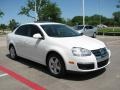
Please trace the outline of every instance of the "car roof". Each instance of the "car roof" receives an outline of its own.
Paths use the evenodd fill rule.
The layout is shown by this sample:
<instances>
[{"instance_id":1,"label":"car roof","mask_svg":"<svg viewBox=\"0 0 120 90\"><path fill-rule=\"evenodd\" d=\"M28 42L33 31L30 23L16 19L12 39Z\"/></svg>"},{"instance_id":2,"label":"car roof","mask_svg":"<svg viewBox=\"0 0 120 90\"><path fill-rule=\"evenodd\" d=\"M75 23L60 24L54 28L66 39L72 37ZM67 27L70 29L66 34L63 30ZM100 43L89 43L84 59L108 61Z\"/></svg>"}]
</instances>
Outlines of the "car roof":
<instances>
[{"instance_id":1,"label":"car roof","mask_svg":"<svg viewBox=\"0 0 120 90\"><path fill-rule=\"evenodd\" d=\"M78 26L93 26L91 25L75 25Z\"/></svg>"},{"instance_id":2,"label":"car roof","mask_svg":"<svg viewBox=\"0 0 120 90\"><path fill-rule=\"evenodd\" d=\"M34 22L22 24L22 25L26 25L30 24L35 25L42 25L55 24L60 24L62 23L51 22L47 22L43 21L45 22L41 21L43 22Z\"/></svg>"}]
</instances>

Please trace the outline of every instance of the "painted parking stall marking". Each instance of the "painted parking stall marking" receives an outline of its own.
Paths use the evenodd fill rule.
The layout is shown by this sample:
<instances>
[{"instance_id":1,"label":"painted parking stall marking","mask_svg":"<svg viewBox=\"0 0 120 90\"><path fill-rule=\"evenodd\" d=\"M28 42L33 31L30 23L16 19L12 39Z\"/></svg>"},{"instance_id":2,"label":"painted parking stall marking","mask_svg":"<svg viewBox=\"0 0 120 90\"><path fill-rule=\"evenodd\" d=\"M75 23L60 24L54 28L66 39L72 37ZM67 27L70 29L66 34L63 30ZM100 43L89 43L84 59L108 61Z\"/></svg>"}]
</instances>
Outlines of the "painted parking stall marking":
<instances>
[{"instance_id":1,"label":"painted parking stall marking","mask_svg":"<svg viewBox=\"0 0 120 90\"><path fill-rule=\"evenodd\" d=\"M0 74L0 77L4 77L5 76L9 74Z\"/></svg>"},{"instance_id":2,"label":"painted parking stall marking","mask_svg":"<svg viewBox=\"0 0 120 90\"><path fill-rule=\"evenodd\" d=\"M14 72L2 66L0 66L0 71L1 71L8 74L9 75L22 83L28 86L34 90L47 90L43 87L42 87L35 83L29 80ZM1 77L7 75L5 74L1 74Z\"/></svg>"}]
</instances>

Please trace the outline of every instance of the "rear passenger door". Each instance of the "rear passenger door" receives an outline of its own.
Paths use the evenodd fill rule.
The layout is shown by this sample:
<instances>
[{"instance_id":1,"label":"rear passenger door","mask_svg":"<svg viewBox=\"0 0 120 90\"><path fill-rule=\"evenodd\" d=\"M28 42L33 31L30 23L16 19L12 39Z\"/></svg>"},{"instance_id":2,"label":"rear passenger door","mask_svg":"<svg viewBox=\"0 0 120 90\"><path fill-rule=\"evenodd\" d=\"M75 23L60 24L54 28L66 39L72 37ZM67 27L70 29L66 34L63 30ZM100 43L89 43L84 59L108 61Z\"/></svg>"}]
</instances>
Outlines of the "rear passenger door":
<instances>
[{"instance_id":1,"label":"rear passenger door","mask_svg":"<svg viewBox=\"0 0 120 90\"><path fill-rule=\"evenodd\" d=\"M24 57L26 55L24 45L25 40L26 42L26 38L28 35L28 26L26 25L22 25L24 26L20 26L15 32L14 40L15 44L15 47L18 55Z\"/></svg>"}]
</instances>

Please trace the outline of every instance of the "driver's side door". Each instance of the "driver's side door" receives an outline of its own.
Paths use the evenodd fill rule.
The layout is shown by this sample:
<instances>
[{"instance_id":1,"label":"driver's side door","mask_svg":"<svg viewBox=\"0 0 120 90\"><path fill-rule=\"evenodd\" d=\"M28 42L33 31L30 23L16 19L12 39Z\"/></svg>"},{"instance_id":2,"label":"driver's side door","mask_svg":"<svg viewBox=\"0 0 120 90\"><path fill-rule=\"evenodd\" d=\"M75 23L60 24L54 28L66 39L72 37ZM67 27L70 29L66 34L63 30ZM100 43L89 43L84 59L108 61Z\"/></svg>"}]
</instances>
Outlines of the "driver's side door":
<instances>
[{"instance_id":1,"label":"driver's side door","mask_svg":"<svg viewBox=\"0 0 120 90\"><path fill-rule=\"evenodd\" d=\"M91 36L93 35L93 30L92 26L85 26L84 29L84 35Z\"/></svg>"}]
</instances>

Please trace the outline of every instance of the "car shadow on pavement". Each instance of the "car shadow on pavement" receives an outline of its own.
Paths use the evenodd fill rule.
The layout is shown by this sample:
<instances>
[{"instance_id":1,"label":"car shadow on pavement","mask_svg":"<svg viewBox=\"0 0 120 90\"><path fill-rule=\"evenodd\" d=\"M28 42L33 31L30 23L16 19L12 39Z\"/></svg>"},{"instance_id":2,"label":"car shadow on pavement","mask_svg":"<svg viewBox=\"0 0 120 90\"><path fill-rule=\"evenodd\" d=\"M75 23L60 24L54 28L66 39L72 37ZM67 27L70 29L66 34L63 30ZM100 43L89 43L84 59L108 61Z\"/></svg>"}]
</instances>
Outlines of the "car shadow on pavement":
<instances>
[{"instance_id":1,"label":"car shadow on pavement","mask_svg":"<svg viewBox=\"0 0 120 90\"><path fill-rule=\"evenodd\" d=\"M10 59L14 61L16 61L27 66L29 67L27 68L33 68L43 72L47 74L49 74L49 71L48 71L46 66L40 64L29 60L21 57L17 57L17 59L15 60L11 59L9 54L5 55Z\"/></svg>"},{"instance_id":2,"label":"car shadow on pavement","mask_svg":"<svg viewBox=\"0 0 120 90\"><path fill-rule=\"evenodd\" d=\"M64 79L68 80L79 81L83 81L87 80L98 77L99 76L103 74L106 70L106 68L103 68L103 69L91 72L84 73L80 72L68 72L67 75L64 76Z\"/></svg>"},{"instance_id":3,"label":"car shadow on pavement","mask_svg":"<svg viewBox=\"0 0 120 90\"><path fill-rule=\"evenodd\" d=\"M104 68L100 70L87 73L73 72L68 72L61 78L60 79L68 80L77 81L83 81L98 77L99 76L103 74L106 70L105 68ZM47 67L35 62L31 61L30 60L19 57L15 60L13 61L16 61L27 66L29 67L27 68L33 68L43 72L51 76L47 68ZM10 59L11 59L9 54L5 55Z\"/></svg>"}]
</instances>

